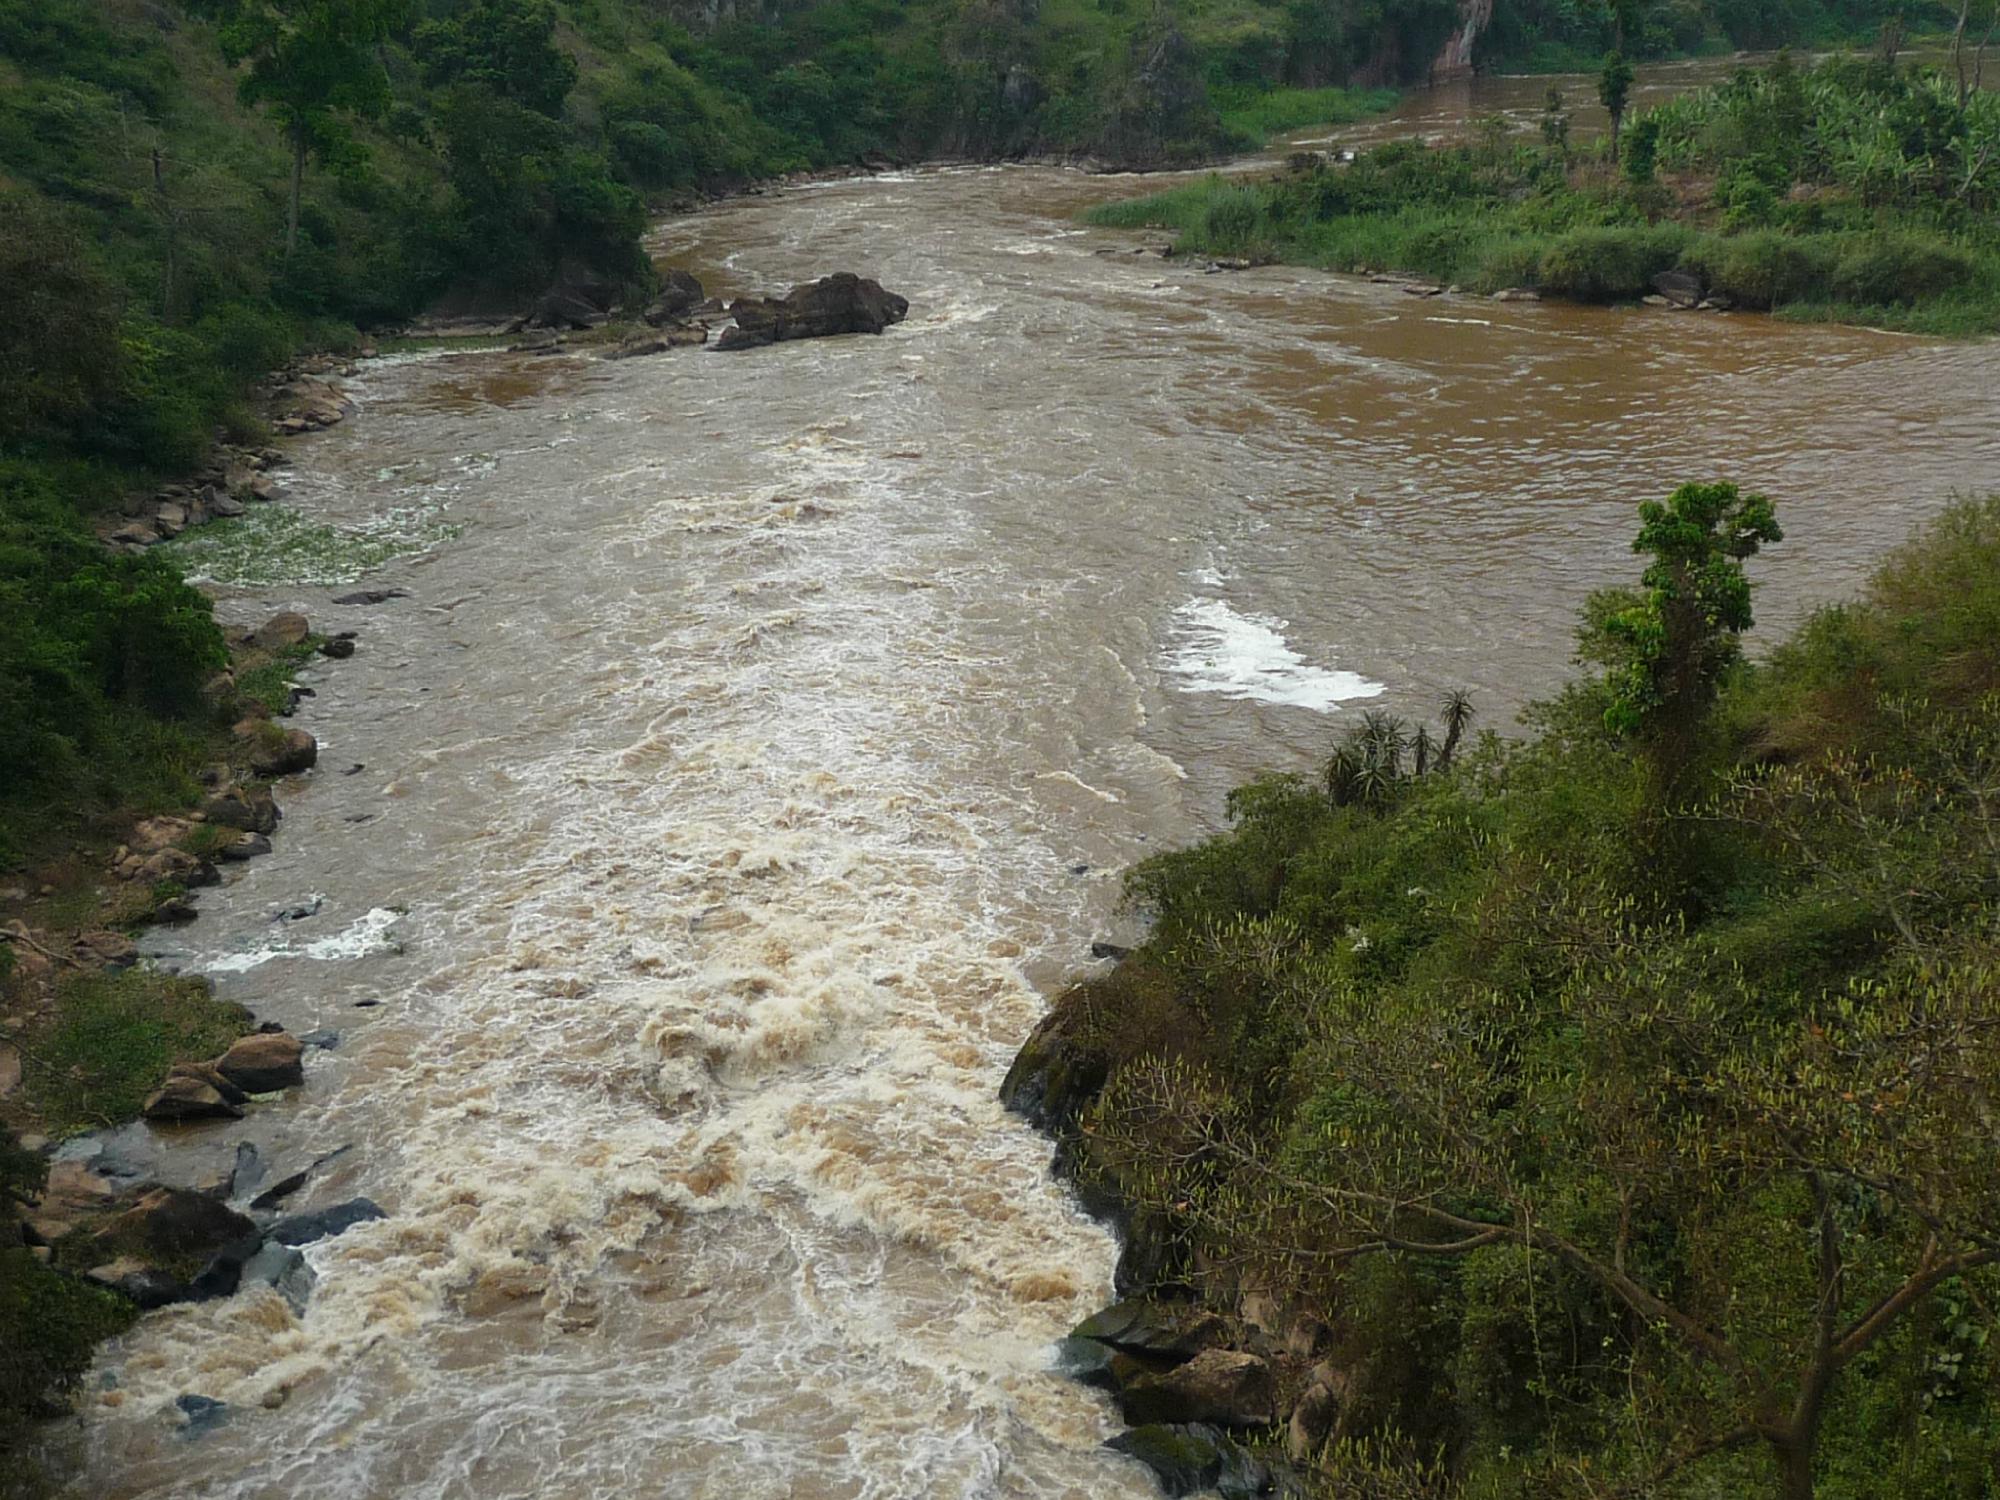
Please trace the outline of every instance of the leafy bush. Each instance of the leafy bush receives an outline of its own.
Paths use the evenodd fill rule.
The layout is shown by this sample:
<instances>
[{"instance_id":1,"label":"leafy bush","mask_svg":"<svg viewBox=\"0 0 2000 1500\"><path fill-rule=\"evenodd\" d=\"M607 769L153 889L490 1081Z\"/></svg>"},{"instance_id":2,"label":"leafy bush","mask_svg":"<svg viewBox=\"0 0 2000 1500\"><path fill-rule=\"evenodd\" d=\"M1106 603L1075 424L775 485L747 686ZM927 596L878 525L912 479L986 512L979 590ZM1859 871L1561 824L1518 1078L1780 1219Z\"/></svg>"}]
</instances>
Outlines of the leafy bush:
<instances>
[{"instance_id":1,"label":"leafy bush","mask_svg":"<svg viewBox=\"0 0 2000 1500\"><path fill-rule=\"evenodd\" d=\"M1675 264L1687 239L1684 232L1670 227L1627 226L1577 230L1559 238L1541 254L1540 281L1546 290L1581 301L1599 302L1644 296L1651 291L1653 278Z\"/></svg>"}]
</instances>

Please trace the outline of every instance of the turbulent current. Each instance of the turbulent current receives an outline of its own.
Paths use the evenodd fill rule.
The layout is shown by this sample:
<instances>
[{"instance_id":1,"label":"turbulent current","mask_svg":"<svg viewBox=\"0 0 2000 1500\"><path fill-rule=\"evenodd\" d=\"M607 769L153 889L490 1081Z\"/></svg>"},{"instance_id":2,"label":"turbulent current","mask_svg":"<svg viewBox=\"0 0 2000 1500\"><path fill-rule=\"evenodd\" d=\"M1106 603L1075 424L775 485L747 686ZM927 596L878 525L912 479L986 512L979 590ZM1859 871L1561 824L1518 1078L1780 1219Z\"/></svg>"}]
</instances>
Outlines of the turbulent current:
<instances>
[{"instance_id":1,"label":"turbulent current","mask_svg":"<svg viewBox=\"0 0 2000 1500\"><path fill-rule=\"evenodd\" d=\"M230 1129L125 1146L189 1180L248 1138L282 1169L352 1142L300 1203L369 1194L389 1215L310 1248L319 1285L301 1317L269 1291L152 1315L104 1356L78 1436L81 1495L313 1500L1148 1496L1144 1471L1103 1450L1109 1407L1049 1372L1050 1342L1108 1297L1115 1246L1047 1177L1048 1144L999 1110L995 1085L1053 986L1087 966L1092 939L1125 935L1118 875L1137 858L1219 827L1227 788L1259 768L1304 768L1365 705L1418 714L1461 685L1496 727L1565 678L1573 614L1589 589L1630 576L1634 504L1687 478L1730 477L1778 498L1789 538L1756 564L1765 637L1852 588L1913 523L2000 471L2000 350L1737 317L1493 304L1278 268L1224 275L1134 252L1137 237L1075 228L1077 207L1145 184L1025 167L912 173L748 197L662 227L654 251L729 296L852 268L909 297L910 320L883 336L625 361L495 354L388 358L362 366L353 421L293 445L292 504L333 535L310 578L340 575L340 540L419 539L368 577L409 597L338 607L339 582L223 586L224 613L247 621L284 606L361 635L355 659L306 673L320 767L284 790L278 851L218 891L164 953L292 1030L338 1029L297 1095ZM191 1392L229 1403L218 1431L178 1435L172 1401Z\"/></svg>"}]
</instances>

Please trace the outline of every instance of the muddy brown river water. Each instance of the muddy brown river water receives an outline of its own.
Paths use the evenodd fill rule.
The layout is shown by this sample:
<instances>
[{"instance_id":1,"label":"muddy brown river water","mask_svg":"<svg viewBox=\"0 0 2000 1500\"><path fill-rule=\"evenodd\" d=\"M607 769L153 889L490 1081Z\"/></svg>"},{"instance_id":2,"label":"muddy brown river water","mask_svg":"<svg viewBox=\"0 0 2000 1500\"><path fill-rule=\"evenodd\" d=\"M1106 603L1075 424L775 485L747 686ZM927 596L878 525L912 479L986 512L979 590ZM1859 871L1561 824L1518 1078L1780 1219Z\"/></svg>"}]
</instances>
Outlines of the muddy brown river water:
<instances>
[{"instance_id":1,"label":"muddy brown river water","mask_svg":"<svg viewBox=\"0 0 2000 1500\"><path fill-rule=\"evenodd\" d=\"M1124 866L1219 827L1225 791L1260 767L1306 767L1365 703L1416 713L1463 685L1494 724L1565 679L1574 611L1589 589L1630 576L1634 504L1687 478L1730 477L1778 497L1789 538L1756 565L1767 633L1854 589L1877 558L1952 495L2000 476L2000 349L1735 317L1412 299L1391 288L1280 267L1220 276L1130 252L1136 237L1076 228L1076 208L1152 184L1021 167L917 172L749 197L661 227L655 250L727 295L854 268L909 296L910 320L883 337L615 362L501 355L389 358L363 366L354 421L295 444L294 504L345 538L258 571L216 563L231 616L290 606L362 635L356 659L306 673L321 767L286 791L278 851L201 900L202 920L159 949L292 1029L338 1028L295 1099L172 1143L128 1131L111 1148L190 1177L249 1139L279 1168L354 1143L303 1203L370 1194L390 1215L310 1250L320 1283L301 1318L265 1291L154 1315L106 1354L78 1431L79 1495L296 1500L561 1500L1148 1496L1146 1475L1098 1446L1115 1427L1103 1401L1048 1372L1050 1342L1108 1296L1115 1245L1047 1178L1048 1144L999 1110L995 1086L1053 985L1087 965L1090 940L1131 931L1116 902ZM363 541L393 555L368 578L409 598L336 607ZM228 1421L199 1439L175 1431L181 1393L227 1401ZM1418 99L1401 128L1484 105Z\"/></svg>"}]
</instances>

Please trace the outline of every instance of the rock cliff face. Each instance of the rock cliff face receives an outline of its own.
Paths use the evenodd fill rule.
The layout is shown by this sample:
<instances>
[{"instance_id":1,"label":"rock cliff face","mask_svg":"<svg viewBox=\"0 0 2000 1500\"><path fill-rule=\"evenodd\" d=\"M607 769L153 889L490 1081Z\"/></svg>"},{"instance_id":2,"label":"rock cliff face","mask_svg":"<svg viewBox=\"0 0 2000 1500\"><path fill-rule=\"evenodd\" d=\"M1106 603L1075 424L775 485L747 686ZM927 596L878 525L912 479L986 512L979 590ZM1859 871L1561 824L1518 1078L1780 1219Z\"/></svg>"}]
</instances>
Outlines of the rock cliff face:
<instances>
[{"instance_id":1,"label":"rock cliff face","mask_svg":"<svg viewBox=\"0 0 2000 1500\"><path fill-rule=\"evenodd\" d=\"M1471 76L1475 49L1479 38L1492 22L1495 0L1461 0L1460 23L1433 62L1430 73L1432 83L1453 81Z\"/></svg>"}]
</instances>

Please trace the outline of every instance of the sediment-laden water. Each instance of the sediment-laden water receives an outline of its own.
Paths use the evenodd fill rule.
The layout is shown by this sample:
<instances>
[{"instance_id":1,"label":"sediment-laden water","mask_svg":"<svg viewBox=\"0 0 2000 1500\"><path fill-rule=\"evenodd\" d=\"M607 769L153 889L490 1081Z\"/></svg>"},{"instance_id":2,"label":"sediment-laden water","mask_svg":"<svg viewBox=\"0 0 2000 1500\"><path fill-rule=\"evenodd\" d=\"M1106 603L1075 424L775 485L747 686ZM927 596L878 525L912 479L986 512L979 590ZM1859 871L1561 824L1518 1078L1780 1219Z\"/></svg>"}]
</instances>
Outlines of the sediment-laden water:
<instances>
[{"instance_id":1,"label":"sediment-laden water","mask_svg":"<svg viewBox=\"0 0 2000 1500\"><path fill-rule=\"evenodd\" d=\"M248 619L283 605L362 635L356 659L307 673L320 768L287 790L277 852L201 900L202 920L160 946L292 1029L339 1028L297 1099L166 1146L129 1131L123 1148L189 1176L249 1138L282 1165L355 1144L304 1202L368 1193L391 1215L311 1248L320 1284L302 1319L266 1292L155 1315L108 1354L85 1417L80 1495L310 1500L1146 1496L1151 1482L1098 1445L1114 1427L1098 1398L1047 1373L1049 1342L1108 1295L1114 1244L1046 1178L1047 1144L998 1110L995 1085L1052 987L1120 928L1118 871L1218 825L1224 792L1258 767L1305 767L1364 703L1413 714L1463 685L1495 724L1564 679L1574 610L1591 588L1630 576L1634 503L1687 478L1731 477L1779 498L1789 539L1756 565L1767 627L1848 590L1921 517L2000 472L2000 350L1750 319L1412 299L1391 288L1284 269L1207 276L1068 221L1083 202L1148 186L1027 167L914 173L747 198L663 227L656 250L727 295L853 268L910 297L911 319L885 336L617 362L496 355L377 360L354 385L357 418L295 445L294 502L309 521L423 545L369 575L410 598L341 608L329 583L226 588L224 611ZM176 1436L171 1401L189 1391L229 1402L229 1422L198 1441ZM337 542L292 576L338 576Z\"/></svg>"}]
</instances>

